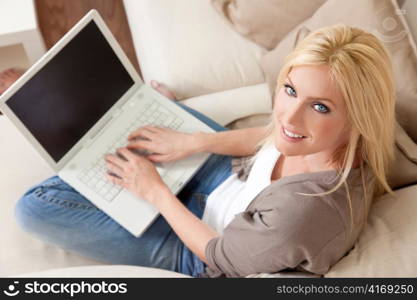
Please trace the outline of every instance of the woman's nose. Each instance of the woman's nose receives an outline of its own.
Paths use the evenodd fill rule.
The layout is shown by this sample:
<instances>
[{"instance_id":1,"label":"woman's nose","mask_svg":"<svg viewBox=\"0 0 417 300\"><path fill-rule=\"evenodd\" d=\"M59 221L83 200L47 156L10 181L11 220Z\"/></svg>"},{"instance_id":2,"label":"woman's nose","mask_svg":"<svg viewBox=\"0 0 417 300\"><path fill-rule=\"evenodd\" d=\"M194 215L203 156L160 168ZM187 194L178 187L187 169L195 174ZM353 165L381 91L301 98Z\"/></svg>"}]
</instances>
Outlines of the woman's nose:
<instances>
[{"instance_id":1,"label":"woman's nose","mask_svg":"<svg viewBox=\"0 0 417 300\"><path fill-rule=\"evenodd\" d=\"M300 124L301 126L303 115L303 109L302 105L295 104L291 106L288 106L286 111L284 120L286 125L290 125L293 127L298 128Z\"/></svg>"}]
</instances>

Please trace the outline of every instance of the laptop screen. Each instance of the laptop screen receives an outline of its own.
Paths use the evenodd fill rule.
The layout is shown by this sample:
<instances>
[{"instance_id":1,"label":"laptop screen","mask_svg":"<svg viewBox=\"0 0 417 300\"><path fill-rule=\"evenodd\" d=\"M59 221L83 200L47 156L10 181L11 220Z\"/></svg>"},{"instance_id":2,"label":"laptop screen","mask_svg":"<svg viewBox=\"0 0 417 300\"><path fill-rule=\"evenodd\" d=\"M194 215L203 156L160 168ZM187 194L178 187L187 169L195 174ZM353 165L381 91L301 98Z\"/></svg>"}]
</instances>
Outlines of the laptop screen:
<instances>
[{"instance_id":1,"label":"laptop screen","mask_svg":"<svg viewBox=\"0 0 417 300\"><path fill-rule=\"evenodd\" d=\"M82 137L128 90L135 83L93 20L91 21L57 54L7 101L8 106L56 162L60 160Z\"/></svg>"}]
</instances>

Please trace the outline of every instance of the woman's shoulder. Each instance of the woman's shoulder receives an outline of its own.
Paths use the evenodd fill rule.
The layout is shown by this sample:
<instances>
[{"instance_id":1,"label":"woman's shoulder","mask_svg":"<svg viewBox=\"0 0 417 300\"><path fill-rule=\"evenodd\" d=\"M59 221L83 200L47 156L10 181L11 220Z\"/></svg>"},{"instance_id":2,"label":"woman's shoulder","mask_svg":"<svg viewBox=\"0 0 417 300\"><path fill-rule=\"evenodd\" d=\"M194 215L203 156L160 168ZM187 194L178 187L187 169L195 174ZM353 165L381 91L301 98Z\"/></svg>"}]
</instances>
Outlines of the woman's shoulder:
<instances>
[{"instance_id":1,"label":"woman's shoulder","mask_svg":"<svg viewBox=\"0 0 417 300\"><path fill-rule=\"evenodd\" d=\"M298 199L305 199L306 196L299 194L313 194L324 193L329 191L336 187L342 176L335 170L325 170L323 171L308 173L300 173L293 175L283 177L273 182L263 190L259 197L264 198L266 195L271 196L282 197L287 196L288 200L297 198ZM324 200L330 200L335 201L335 199L344 200L346 199L348 192L360 193L364 192L363 188L365 182L365 187L370 185L373 175L369 167L365 166L362 169L360 168L351 169L346 179L345 183L340 186L333 192L326 195L328 197L315 197L313 198ZM269 197L271 201L275 202L273 198Z\"/></svg>"},{"instance_id":2,"label":"woman's shoulder","mask_svg":"<svg viewBox=\"0 0 417 300\"><path fill-rule=\"evenodd\" d=\"M295 219L304 219L309 220L310 224L305 223L306 226L333 226L339 228L340 233L344 235L350 245L361 230L367 218L367 209L369 209L369 198L372 193L371 186L367 186L368 191L363 190L360 169L352 169L346 181L347 185L342 184L339 188L332 192L321 196L313 196L308 194L319 194L328 192L337 185L340 179L336 171L331 170L312 173L306 173L285 177L273 183L262 191L254 200L248 208L249 211L276 211L276 220L270 222L281 222L279 212L284 211ZM370 175L369 169L364 168L364 180L369 183ZM270 214L269 218L273 220L275 216ZM285 222L291 222L290 218ZM294 224L295 227L300 224Z\"/></svg>"}]
</instances>

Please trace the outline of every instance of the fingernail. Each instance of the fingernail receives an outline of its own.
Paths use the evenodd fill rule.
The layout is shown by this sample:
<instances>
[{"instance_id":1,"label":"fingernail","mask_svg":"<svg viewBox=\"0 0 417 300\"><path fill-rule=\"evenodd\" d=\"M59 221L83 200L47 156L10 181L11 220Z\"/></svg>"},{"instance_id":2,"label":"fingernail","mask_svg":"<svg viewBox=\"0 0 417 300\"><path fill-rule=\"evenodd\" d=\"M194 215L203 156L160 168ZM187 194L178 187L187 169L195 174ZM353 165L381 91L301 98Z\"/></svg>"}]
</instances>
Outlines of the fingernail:
<instances>
[{"instance_id":1,"label":"fingernail","mask_svg":"<svg viewBox=\"0 0 417 300\"><path fill-rule=\"evenodd\" d=\"M151 84L153 87L158 87L158 85L159 85L157 81L153 80L152 79Z\"/></svg>"}]
</instances>

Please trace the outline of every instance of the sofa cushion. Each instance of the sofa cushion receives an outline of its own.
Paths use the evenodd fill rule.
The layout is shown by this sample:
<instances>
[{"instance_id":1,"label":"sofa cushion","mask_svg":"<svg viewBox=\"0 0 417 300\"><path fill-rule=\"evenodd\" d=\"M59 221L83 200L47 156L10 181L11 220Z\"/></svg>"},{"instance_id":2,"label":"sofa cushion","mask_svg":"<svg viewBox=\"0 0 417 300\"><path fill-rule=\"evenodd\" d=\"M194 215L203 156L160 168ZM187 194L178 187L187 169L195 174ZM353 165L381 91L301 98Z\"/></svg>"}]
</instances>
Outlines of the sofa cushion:
<instances>
[{"instance_id":1,"label":"sofa cushion","mask_svg":"<svg viewBox=\"0 0 417 300\"><path fill-rule=\"evenodd\" d=\"M353 249L326 273L324 277L417 277L417 218L414 217L417 210L417 203L415 196L417 193L417 185L409 187L405 188L396 191L397 199L387 194L377 200L373 205L369 215L367 223Z\"/></svg>"},{"instance_id":2,"label":"sofa cushion","mask_svg":"<svg viewBox=\"0 0 417 300\"><path fill-rule=\"evenodd\" d=\"M258 127L267 125L270 122L271 118L271 113L266 113L268 114L257 114L242 118L239 119L227 125L228 129L238 129L254 127Z\"/></svg>"},{"instance_id":3,"label":"sofa cushion","mask_svg":"<svg viewBox=\"0 0 417 300\"><path fill-rule=\"evenodd\" d=\"M266 50L256 44L249 41L230 28L212 6L209 0L200 1L178 0L174 1L156 0L124 0L127 15L136 51L144 81L148 83L152 79L162 82L173 91L179 100L231 89L262 83L265 81L259 62Z\"/></svg>"},{"instance_id":4,"label":"sofa cushion","mask_svg":"<svg viewBox=\"0 0 417 300\"><path fill-rule=\"evenodd\" d=\"M413 0L407 0L402 7L401 13L403 14L407 22L407 24L412 35L414 39L414 41L417 41L417 1Z\"/></svg>"},{"instance_id":5,"label":"sofa cushion","mask_svg":"<svg viewBox=\"0 0 417 300\"><path fill-rule=\"evenodd\" d=\"M191 98L181 101L184 104L204 114L223 126L230 124L233 121L257 114L267 114L271 112L272 103L271 102L271 97L266 83L233 89L221 92Z\"/></svg>"},{"instance_id":6,"label":"sofa cushion","mask_svg":"<svg viewBox=\"0 0 417 300\"><path fill-rule=\"evenodd\" d=\"M24 232L18 225L15 220L14 213L14 206L18 199L32 186L54 174L52 170L18 131L5 116L0 116L0 139L1 143L0 152L1 163L0 182L1 199L0 206L0 221L1 235L0 258L0 276L8 276L15 275L26 272L31 272L63 267L85 265L93 265L99 263L92 260L81 257L82 256L72 254L56 246L47 244Z\"/></svg>"},{"instance_id":7,"label":"sofa cushion","mask_svg":"<svg viewBox=\"0 0 417 300\"><path fill-rule=\"evenodd\" d=\"M269 50L273 49L281 39L301 22L305 20L313 14L326 0L299 0L295 1L285 0L259 0L255 1L241 0L212 0L212 4L225 20L237 31L246 37Z\"/></svg>"},{"instance_id":8,"label":"sofa cushion","mask_svg":"<svg viewBox=\"0 0 417 300\"><path fill-rule=\"evenodd\" d=\"M389 185L394 189L396 189L417 183L417 144L411 139L400 125L396 121L395 136L395 143L396 145L394 154L395 154L394 162L389 169L387 176L387 180Z\"/></svg>"}]
</instances>

